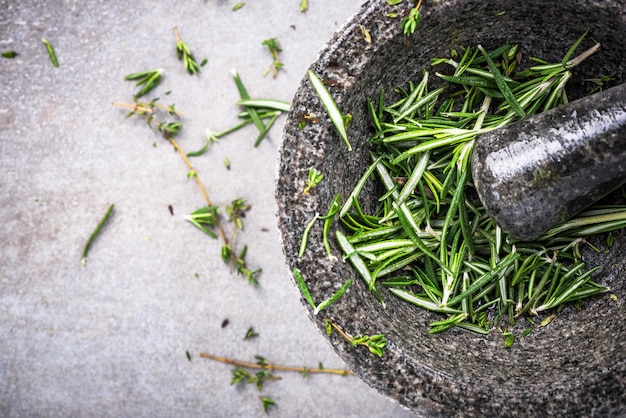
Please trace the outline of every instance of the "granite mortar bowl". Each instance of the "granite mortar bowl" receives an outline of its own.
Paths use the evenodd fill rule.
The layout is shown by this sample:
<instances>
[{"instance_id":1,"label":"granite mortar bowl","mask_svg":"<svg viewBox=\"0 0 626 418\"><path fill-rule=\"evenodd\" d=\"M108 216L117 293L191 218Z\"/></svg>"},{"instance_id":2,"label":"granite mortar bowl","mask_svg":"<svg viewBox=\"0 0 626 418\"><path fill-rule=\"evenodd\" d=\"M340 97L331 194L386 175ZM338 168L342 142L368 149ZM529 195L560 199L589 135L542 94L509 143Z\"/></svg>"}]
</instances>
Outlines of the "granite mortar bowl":
<instances>
[{"instance_id":1,"label":"granite mortar bowl","mask_svg":"<svg viewBox=\"0 0 626 418\"><path fill-rule=\"evenodd\" d=\"M284 141L280 152L276 188L277 210L284 254L289 269L299 268L315 301L325 300L348 279L354 279L351 287L333 306L317 315L303 299L307 313L337 353L359 377L385 395L421 416L619 416L626 413L626 233L618 232L613 247L584 254L589 265L601 265L594 279L611 287L617 302L604 295L582 303L580 308L566 307L548 326L534 329L530 335L517 339L511 348L504 348L502 335L495 331L486 336L456 329L429 336L429 323L439 317L401 301L381 288L386 305L385 310L348 263L341 261L340 250L331 242L339 261L330 261L322 244L322 221L313 226L305 254L298 258L298 250L305 227L316 213L325 214L335 194L347 196L369 163L367 140L372 133L366 107L366 99L419 80L422 69L429 67L431 57L446 57L452 48L481 45L492 49L504 43L517 43L525 57L530 55L557 62L584 30L603 45L601 50L576 69L577 79L614 73L616 85L626 80L626 2L613 0L454 0L422 4L419 28L407 41L400 29L400 19L390 19L388 11L405 12L408 5L389 6L385 0L369 0L331 39L310 68L328 82L330 91L342 111L353 116L348 132L354 151L348 152L305 76L297 92L284 129ZM381 359L360 347L354 347L336 332L326 336L324 318L329 317L352 335L384 333L390 343ZM309 168L316 168L326 176L308 197L302 193ZM361 205L370 210L376 206L373 182L367 185ZM298 127L304 113L321 117L321 122ZM371 33L372 43L363 41L360 24ZM599 238L596 243L601 246L606 240Z\"/></svg>"}]
</instances>

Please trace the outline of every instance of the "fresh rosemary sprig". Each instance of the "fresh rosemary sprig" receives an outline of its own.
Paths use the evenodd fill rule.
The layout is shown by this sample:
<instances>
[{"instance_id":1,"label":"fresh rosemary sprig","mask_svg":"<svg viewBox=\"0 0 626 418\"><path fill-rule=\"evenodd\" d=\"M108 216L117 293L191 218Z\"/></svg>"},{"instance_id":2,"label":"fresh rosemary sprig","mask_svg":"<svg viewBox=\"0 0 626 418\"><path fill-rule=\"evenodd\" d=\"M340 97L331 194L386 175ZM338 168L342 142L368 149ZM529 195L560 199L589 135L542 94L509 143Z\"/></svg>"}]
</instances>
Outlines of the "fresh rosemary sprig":
<instances>
[{"instance_id":1,"label":"fresh rosemary sprig","mask_svg":"<svg viewBox=\"0 0 626 418\"><path fill-rule=\"evenodd\" d=\"M327 317L325 320L325 324L327 335L331 335L333 328L351 344L355 347L360 346L366 347L371 353L377 355L378 357L382 357L388 342L384 334L378 334L370 336L364 335L358 335L354 337L351 336L340 328L337 324Z\"/></svg>"},{"instance_id":2,"label":"fresh rosemary sprig","mask_svg":"<svg viewBox=\"0 0 626 418\"><path fill-rule=\"evenodd\" d=\"M423 0L419 0L416 5L409 10L409 14L404 18L401 24L402 29L404 34L408 36L412 35L416 30L420 20L420 8Z\"/></svg>"},{"instance_id":3,"label":"fresh rosemary sprig","mask_svg":"<svg viewBox=\"0 0 626 418\"><path fill-rule=\"evenodd\" d=\"M284 65L280 59L279 54L282 50L280 47L276 38L271 38L263 41L261 45L267 46L268 49L273 59L273 61L270 69L266 70L264 74L272 72L273 78L276 78L278 71L284 67Z\"/></svg>"},{"instance_id":4,"label":"fresh rosemary sprig","mask_svg":"<svg viewBox=\"0 0 626 418\"><path fill-rule=\"evenodd\" d=\"M537 113L557 106L567 100L564 88L573 68L598 48L595 44L576 58L570 58L584 36L566 53L561 62L554 64L543 62L516 73L517 63L521 58L517 46L507 45L489 52L480 46L475 49L465 48L458 61L452 58L434 58L432 66L449 65L453 75L435 73L448 84L438 89L428 89L429 73L425 71L421 81L397 92L403 97L394 103L385 106L382 92L378 106L369 99L368 106L375 132L370 141L375 148L370 165L342 206L338 216L345 232L336 230L336 239L343 253L378 299L382 301L379 285L386 287L390 293L411 304L443 315L444 319L432 322L430 332L440 332L456 326L480 333L487 333L503 319L540 314L587 297L606 292L606 288L592 280L594 268L586 269L581 254L581 246L588 245L585 236L626 227L626 206L595 207L547 232L535 242L521 242L506 235L490 218L480 203L473 188L469 167L474 141L480 134L514 122L524 115ZM385 190L378 200L381 204L374 214L365 214L358 204L364 185L374 175ZM513 340L507 327L503 332L508 346Z\"/></svg>"},{"instance_id":5,"label":"fresh rosemary sprig","mask_svg":"<svg viewBox=\"0 0 626 418\"><path fill-rule=\"evenodd\" d=\"M320 363L318 367L299 367L278 365L268 362L263 356L255 356L256 361L253 363L220 356L204 352L200 352L199 357L235 366L231 371L232 376L231 385L235 385L243 383L256 385L258 391L262 391L266 382L280 380L282 377L276 376L271 372L295 372L307 377L312 374L330 374L342 376L353 375L352 371L339 369L327 369ZM269 406L275 405L275 402L269 397L260 396L263 408L266 413Z\"/></svg>"},{"instance_id":6,"label":"fresh rosemary sprig","mask_svg":"<svg viewBox=\"0 0 626 418\"><path fill-rule=\"evenodd\" d=\"M184 68L189 74L194 75L199 72L200 68L196 61L187 44L183 42L180 36L177 27L173 29L175 35L176 41L176 48L179 60L183 61Z\"/></svg>"},{"instance_id":7,"label":"fresh rosemary sprig","mask_svg":"<svg viewBox=\"0 0 626 418\"><path fill-rule=\"evenodd\" d=\"M254 145L255 147L259 146L279 116L290 109L290 104L285 102L269 99L252 99L237 72L233 71L233 77L241 98L237 105L244 107L245 111L237 115L244 121L234 127L214 135L215 139L221 137L238 130L251 123L255 125L259 133ZM263 121L267 119L267 124Z\"/></svg>"},{"instance_id":8,"label":"fresh rosemary sprig","mask_svg":"<svg viewBox=\"0 0 626 418\"><path fill-rule=\"evenodd\" d=\"M143 86L139 92L134 96L137 98L142 96L146 94L150 91L158 86L161 80L163 69L159 67L159 69L143 71L125 76L125 80L133 81L135 80L137 81L136 86Z\"/></svg>"}]
</instances>

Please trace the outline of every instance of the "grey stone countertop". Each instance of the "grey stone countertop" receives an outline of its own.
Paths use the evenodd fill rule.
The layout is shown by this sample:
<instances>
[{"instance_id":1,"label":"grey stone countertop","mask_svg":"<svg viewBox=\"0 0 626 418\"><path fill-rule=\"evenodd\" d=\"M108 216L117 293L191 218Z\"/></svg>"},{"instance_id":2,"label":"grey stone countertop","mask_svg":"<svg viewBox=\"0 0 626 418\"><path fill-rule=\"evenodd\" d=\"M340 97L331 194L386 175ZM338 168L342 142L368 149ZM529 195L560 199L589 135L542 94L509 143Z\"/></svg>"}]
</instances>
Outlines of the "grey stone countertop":
<instances>
[{"instance_id":1,"label":"grey stone countertop","mask_svg":"<svg viewBox=\"0 0 626 418\"><path fill-rule=\"evenodd\" d=\"M290 101L307 68L330 37L360 5L360 0L311 0L308 12L300 13L297 0L246 1L244 7L233 12L234 0L153 1L0 0L0 52L15 50L19 55L12 59L0 58L0 357L0 415L4 417L130 416L137 417L202 416L266 416L258 396L268 396L277 403L268 413L276 417L412 416L353 376L316 375L305 378L296 373L276 373L283 380L267 382L260 393L253 384L230 386L232 366L198 357L201 351L253 362L257 354L276 364L343 369L344 365L309 320L284 265L275 218L274 182L284 116L280 117L267 138L255 149L256 130L251 125L212 144L206 155L191 159L213 202L222 208L240 196L251 205L236 245L248 245L247 264L262 269L259 286L251 286L220 260L220 245L186 222L183 217L206 204L187 168L170 144L138 118L126 118L126 111L111 105L116 101L131 103L137 88L123 76L156 67L165 69L161 85L147 96L182 111L183 130L176 138L185 152L202 148L207 127L215 133L238 123L238 93L230 71L236 69L253 97ZM186 74L176 55L174 26L199 60L209 59L197 77ZM275 79L263 73L273 61L262 41L274 37L279 41L284 67ZM116 206L112 216L93 244L85 267L80 262L85 243L111 202ZM40 38L51 40L60 65L55 69ZM250 326L260 335L244 341Z\"/></svg>"}]
</instances>

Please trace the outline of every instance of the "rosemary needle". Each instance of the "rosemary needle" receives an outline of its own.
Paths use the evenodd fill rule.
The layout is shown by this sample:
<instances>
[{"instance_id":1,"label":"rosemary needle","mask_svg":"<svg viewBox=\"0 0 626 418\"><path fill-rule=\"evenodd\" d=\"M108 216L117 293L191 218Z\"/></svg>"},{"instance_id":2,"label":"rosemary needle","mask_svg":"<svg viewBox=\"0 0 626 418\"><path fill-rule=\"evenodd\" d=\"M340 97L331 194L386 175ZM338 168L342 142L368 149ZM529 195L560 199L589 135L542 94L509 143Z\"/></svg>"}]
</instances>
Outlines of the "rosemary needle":
<instances>
[{"instance_id":1,"label":"rosemary needle","mask_svg":"<svg viewBox=\"0 0 626 418\"><path fill-rule=\"evenodd\" d=\"M95 239L99 234L101 230L106 223L110 217L114 208L114 204L111 204L108 208L104 216L98 224L94 231L93 231L86 244L83 251L81 259L81 265L85 265L89 250L92 244Z\"/></svg>"},{"instance_id":2,"label":"rosemary needle","mask_svg":"<svg viewBox=\"0 0 626 418\"><path fill-rule=\"evenodd\" d=\"M42 38L42 41L46 47L48 53L52 62L55 67L59 67L59 63L55 52L51 44L46 38Z\"/></svg>"},{"instance_id":3,"label":"rosemary needle","mask_svg":"<svg viewBox=\"0 0 626 418\"><path fill-rule=\"evenodd\" d=\"M322 104L326 110L332 122L340 136L346 144L350 152L352 149L348 139L343 115L342 114L327 88L317 74L310 69L308 72L308 77Z\"/></svg>"}]
</instances>

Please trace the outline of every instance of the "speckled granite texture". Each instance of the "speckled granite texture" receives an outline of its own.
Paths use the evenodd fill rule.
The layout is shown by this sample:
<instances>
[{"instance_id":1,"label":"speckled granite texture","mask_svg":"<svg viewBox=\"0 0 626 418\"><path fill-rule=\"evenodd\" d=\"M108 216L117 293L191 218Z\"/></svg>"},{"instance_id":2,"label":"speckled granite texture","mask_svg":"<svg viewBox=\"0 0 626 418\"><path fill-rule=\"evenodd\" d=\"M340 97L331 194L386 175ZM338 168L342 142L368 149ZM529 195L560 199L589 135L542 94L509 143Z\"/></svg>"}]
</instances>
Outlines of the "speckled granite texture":
<instances>
[{"instance_id":1,"label":"speckled granite texture","mask_svg":"<svg viewBox=\"0 0 626 418\"><path fill-rule=\"evenodd\" d=\"M579 67L579 74L616 74L616 84L625 80L626 1L576 0L548 2L544 0L512 1L463 0L424 4L419 29L406 44L398 23L385 15L392 9L384 0L366 2L359 14L339 31L311 67L324 79L334 80L330 89L341 110L354 116L348 132L354 151L348 153L329 120L296 129L303 112L324 116L324 110L305 78L294 99L292 111L285 127L277 184L277 207L287 265L301 270L315 300L324 300L348 278L356 279L347 293L325 313L315 316L306 304L310 317L323 333L325 315L353 334L385 333L390 343L382 359L353 347L335 333L327 338L336 351L366 382L419 415L432 417L471 416L616 416L626 413L626 265L626 233L617 233L615 246L598 254L587 253L588 263L602 266L595 279L612 287L618 301L603 296L583 303L580 311L568 306L548 327L538 328L526 338L520 338L507 350L497 332L485 337L457 330L429 336L428 323L436 317L400 301L381 289L386 306L384 310L347 263L328 261L321 240L321 222L313 228L305 256L296 257L303 230L315 213L325 213L336 192L346 197L368 163L367 139L370 132L365 103L367 97L378 97L381 87L387 91L416 79L431 57L448 55L450 49L481 43L488 49L506 42L517 43L525 56L529 54L557 61L585 29L603 45L601 52ZM301 194L308 170L314 166L327 176L309 197ZM359 24L371 32L372 44L366 43L361 36ZM366 209L377 202L361 202Z\"/></svg>"}]
</instances>

